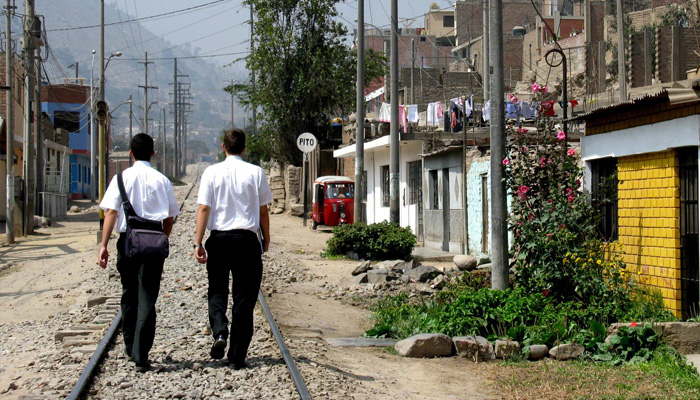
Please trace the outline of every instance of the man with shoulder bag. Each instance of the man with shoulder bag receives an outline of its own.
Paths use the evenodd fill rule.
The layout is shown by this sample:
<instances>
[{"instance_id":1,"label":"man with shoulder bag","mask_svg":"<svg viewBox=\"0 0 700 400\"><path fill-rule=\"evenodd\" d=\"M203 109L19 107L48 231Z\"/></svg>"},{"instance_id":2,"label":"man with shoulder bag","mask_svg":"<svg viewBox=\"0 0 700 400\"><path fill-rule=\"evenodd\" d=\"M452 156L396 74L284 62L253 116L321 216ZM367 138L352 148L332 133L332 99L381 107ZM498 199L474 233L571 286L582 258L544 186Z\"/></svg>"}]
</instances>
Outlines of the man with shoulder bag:
<instances>
[{"instance_id":1,"label":"man with shoulder bag","mask_svg":"<svg viewBox=\"0 0 700 400\"><path fill-rule=\"evenodd\" d=\"M150 370L148 354L154 342L156 319L155 304L158 296L165 258L169 255L169 236L173 226L174 217L180 213L171 182L164 175L151 167L150 160L154 154L154 141L149 135L141 133L132 137L130 154L135 160L134 165L115 176L104 194L100 206L105 212L102 238L97 263L105 269L109 258L107 247L112 231L116 225L119 236L117 243L117 269L121 275L122 290L121 306L122 314L122 330L127 358L135 363L136 371L143 372Z\"/></svg>"},{"instance_id":2,"label":"man with shoulder bag","mask_svg":"<svg viewBox=\"0 0 700 400\"><path fill-rule=\"evenodd\" d=\"M231 366L236 370L248 367L246 356L254 332L253 313L261 283L263 267L261 255L268 250L270 239L268 205L273 199L263 169L242 160L241 156L245 149L245 133L235 127L224 134L222 147L227 157L223 162L208 167L201 177L198 199L199 207L194 241L195 257L199 263L206 263L209 284L208 291L209 319L214 340L210 352L212 359L223 359L225 352ZM230 332L228 324L227 311L230 283L232 303ZM207 228L212 232L204 245L203 240ZM226 352L227 340L231 340L229 348ZM262 237L262 243L258 238L259 233Z\"/></svg>"}]
</instances>

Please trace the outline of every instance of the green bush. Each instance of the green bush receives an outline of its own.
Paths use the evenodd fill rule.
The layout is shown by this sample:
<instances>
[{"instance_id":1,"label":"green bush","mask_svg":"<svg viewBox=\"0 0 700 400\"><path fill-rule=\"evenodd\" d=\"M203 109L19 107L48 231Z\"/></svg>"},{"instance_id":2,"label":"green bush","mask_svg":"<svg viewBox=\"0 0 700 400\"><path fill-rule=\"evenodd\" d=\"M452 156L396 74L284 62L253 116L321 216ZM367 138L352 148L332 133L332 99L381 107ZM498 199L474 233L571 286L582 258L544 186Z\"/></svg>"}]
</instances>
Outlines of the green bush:
<instances>
[{"instance_id":1,"label":"green bush","mask_svg":"<svg viewBox=\"0 0 700 400\"><path fill-rule=\"evenodd\" d=\"M409 260L416 243L416 239L409 227L403 228L398 225L384 221L384 222L368 225L362 223L338 226L333 229L333 235L327 242L327 255L344 255L350 252L356 253L358 257L367 260L392 260L396 259Z\"/></svg>"}]
</instances>

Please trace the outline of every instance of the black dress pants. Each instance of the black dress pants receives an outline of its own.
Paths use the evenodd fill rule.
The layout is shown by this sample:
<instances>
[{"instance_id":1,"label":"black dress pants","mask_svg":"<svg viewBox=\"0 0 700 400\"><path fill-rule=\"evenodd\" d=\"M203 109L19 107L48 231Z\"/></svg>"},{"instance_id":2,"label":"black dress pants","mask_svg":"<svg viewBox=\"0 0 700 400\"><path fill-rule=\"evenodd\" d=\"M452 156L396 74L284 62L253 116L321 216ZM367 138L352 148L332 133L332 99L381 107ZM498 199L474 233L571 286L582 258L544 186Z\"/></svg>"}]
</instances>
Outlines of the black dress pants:
<instances>
[{"instance_id":1,"label":"black dress pants","mask_svg":"<svg viewBox=\"0 0 700 400\"><path fill-rule=\"evenodd\" d=\"M214 339L220 335L226 338L230 338L230 345L227 354L229 361L241 365L245 360L254 329L253 314L262 278L262 269L261 248L256 234L247 230L232 230L230 231L212 231L210 236L206 242L208 280L209 284L208 296L209 319ZM230 275L232 275L231 284L231 294L233 302L230 335L229 334L227 314Z\"/></svg>"},{"instance_id":2,"label":"black dress pants","mask_svg":"<svg viewBox=\"0 0 700 400\"><path fill-rule=\"evenodd\" d=\"M165 259L161 257L137 257L133 258L125 257L122 252L124 241L124 234L120 234L117 244L117 269L120 274L122 286L121 308L122 312L122 329L126 353L134 358L134 362L138 365L148 364L148 354L154 342L156 323L156 311L155 306L159 291L161 278Z\"/></svg>"}]
</instances>

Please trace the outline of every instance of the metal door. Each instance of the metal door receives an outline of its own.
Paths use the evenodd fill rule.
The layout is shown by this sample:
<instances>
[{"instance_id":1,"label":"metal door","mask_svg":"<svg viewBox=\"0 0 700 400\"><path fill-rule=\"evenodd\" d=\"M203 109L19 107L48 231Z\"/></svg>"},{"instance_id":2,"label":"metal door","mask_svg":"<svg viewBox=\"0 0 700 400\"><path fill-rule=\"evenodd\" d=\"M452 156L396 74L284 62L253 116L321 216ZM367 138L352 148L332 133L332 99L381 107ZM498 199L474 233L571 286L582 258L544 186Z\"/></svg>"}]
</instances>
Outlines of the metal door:
<instances>
[{"instance_id":1,"label":"metal door","mask_svg":"<svg viewBox=\"0 0 700 400\"><path fill-rule=\"evenodd\" d=\"M700 284L698 198L698 147L679 149L680 189L680 229L681 263L682 315L684 319L700 315Z\"/></svg>"}]
</instances>

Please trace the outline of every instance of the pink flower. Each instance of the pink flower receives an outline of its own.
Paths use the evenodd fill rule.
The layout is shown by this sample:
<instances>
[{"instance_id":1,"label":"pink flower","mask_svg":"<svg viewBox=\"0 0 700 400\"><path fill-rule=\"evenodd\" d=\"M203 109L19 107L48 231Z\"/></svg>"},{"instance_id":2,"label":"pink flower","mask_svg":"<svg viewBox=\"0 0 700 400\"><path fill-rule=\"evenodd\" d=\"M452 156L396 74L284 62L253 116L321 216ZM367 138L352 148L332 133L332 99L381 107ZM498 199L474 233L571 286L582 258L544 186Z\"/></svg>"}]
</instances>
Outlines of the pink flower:
<instances>
[{"instance_id":1,"label":"pink flower","mask_svg":"<svg viewBox=\"0 0 700 400\"><path fill-rule=\"evenodd\" d=\"M528 129L527 128L523 128L522 131L522 133L528 133Z\"/></svg>"},{"instance_id":2,"label":"pink flower","mask_svg":"<svg viewBox=\"0 0 700 400\"><path fill-rule=\"evenodd\" d=\"M632 327L637 327L637 323L634 321L632 321L630 325Z\"/></svg>"},{"instance_id":3,"label":"pink flower","mask_svg":"<svg viewBox=\"0 0 700 400\"><path fill-rule=\"evenodd\" d=\"M522 226L522 221L519 221L518 224L520 226Z\"/></svg>"},{"instance_id":4,"label":"pink flower","mask_svg":"<svg viewBox=\"0 0 700 400\"><path fill-rule=\"evenodd\" d=\"M570 188L566 188L566 194L568 195L572 193L572 189Z\"/></svg>"},{"instance_id":5,"label":"pink flower","mask_svg":"<svg viewBox=\"0 0 700 400\"><path fill-rule=\"evenodd\" d=\"M557 138L560 140L564 140L566 138L566 134L562 131L559 131L557 135Z\"/></svg>"},{"instance_id":6,"label":"pink flower","mask_svg":"<svg viewBox=\"0 0 700 400\"><path fill-rule=\"evenodd\" d=\"M529 215L529 219L531 222L534 218L534 216L531 212Z\"/></svg>"},{"instance_id":7,"label":"pink flower","mask_svg":"<svg viewBox=\"0 0 700 400\"><path fill-rule=\"evenodd\" d=\"M548 199L547 202L547 203L551 203L554 201L552 199Z\"/></svg>"},{"instance_id":8,"label":"pink flower","mask_svg":"<svg viewBox=\"0 0 700 400\"><path fill-rule=\"evenodd\" d=\"M577 179L575 183L577 185L575 186L580 186L581 184L580 180Z\"/></svg>"},{"instance_id":9,"label":"pink flower","mask_svg":"<svg viewBox=\"0 0 700 400\"><path fill-rule=\"evenodd\" d=\"M547 296L548 296L550 292L549 291L545 289L545 290L542 291L542 295L546 297Z\"/></svg>"},{"instance_id":10,"label":"pink flower","mask_svg":"<svg viewBox=\"0 0 700 400\"><path fill-rule=\"evenodd\" d=\"M567 198L567 203L570 203L574 200L574 196L573 195L569 195Z\"/></svg>"},{"instance_id":11,"label":"pink flower","mask_svg":"<svg viewBox=\"0 0 700 400\"><path fill-rule=\"evenodd\" d=\"M510 165L510 160L508 158L504 158L506 159L503 159L502 164L506 166Z\"/></svg>"},{"instance_id":12,"label":"pink flower","mask_svg":"<svg viewBox=\"0 0 700 400\"><path fill-rule=\"evenodd\" d=\"M536 83L533 83L532 87L532 91L535 92L536 92L540 89L540 85Z\"/></svg>"},{"instance_id":13,"label":"pink flower","mask_svg":"<svg viewBox=\"0 0 700 400\"><path fill-rule=\"evenodd\" d=\"M541 89L542 92L546 94L547 92L548 94L548 90L547 86L542 86Z\"/></svg>"},{"instance_id":14,"label":"pink flower","mask_svg":"<svg viewBox=\"0 0 700 400\"><path fill-rule=\"evenodd\" d=\"M565 229L566 227L565 223L564 225L563 223L561 226L561 229Z\"/></svg>"},{"instance_id":15,"label":"pink flower","mask_svg":"<svg viewBox=\"0 0 700 400\"><path fill-rule=\"evenodd\" d=\"M547 159L545 158L541 158L539 162L539 166L542 168L545 167Z\"/></svg>"},{"instance_id":16,"label":"pink flower","mask_svg":"<svg viewBox=\"0 0 700 400\"><path fill-rule=\"evenodd\" d=\"M510 129L512 127L510 125L506 125L506 129Z\"/></svg>"},{"instance_id":17,"label":"pink flower","mask_svg":"<svg viewBox=\"0 0 700 400\"><path fill-rule=\"evenodd\" d=\"M527 152L528 150L527 146L523 146L521 150L523 151L521 152Z\"/></svg>"},{"instance_id":18,"label":"pink flower","mask_svg":"<svg viewBox=\"0 0 700 400\"><path fill-rule=\"evenodd\" d=\"M526 194L530 189L528 186L523 185L518 188L518 193Z\"/></svg>"},{"instance_id":19,"label":"pink flower","mask_svg":"<svg viewBox=\"0 0 700 400\"><path fill-rule=\"evenodd\" d=\"M567 150L567 155L570 156L574 156L576 153L575 149L571 148Z\"/></svg>"},{"instance_id":20,"label":"pink flower","mask_svg":"<svg viewBox=\"0 0 700 400\"><path fill-rule=\"evenodd\" d=\"M550 237L554 235L552 233L548 233L547 232L546 236Z\"/></svg>"}]
</instances>

